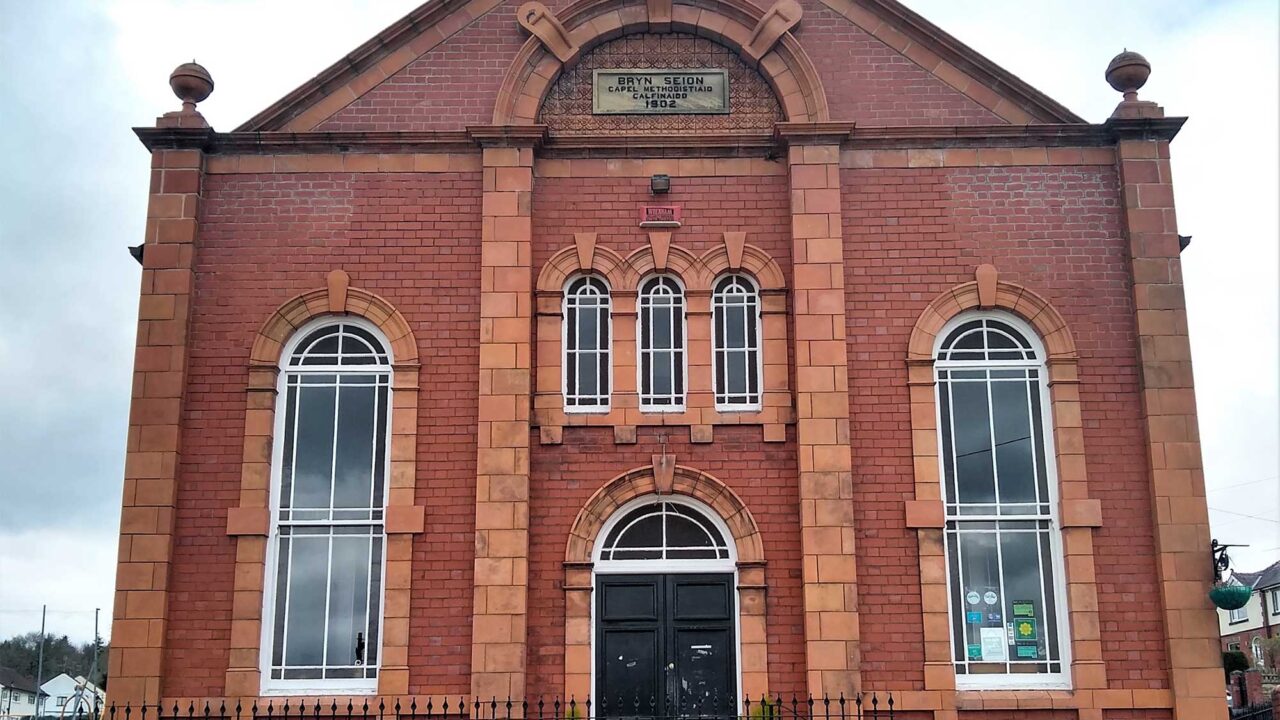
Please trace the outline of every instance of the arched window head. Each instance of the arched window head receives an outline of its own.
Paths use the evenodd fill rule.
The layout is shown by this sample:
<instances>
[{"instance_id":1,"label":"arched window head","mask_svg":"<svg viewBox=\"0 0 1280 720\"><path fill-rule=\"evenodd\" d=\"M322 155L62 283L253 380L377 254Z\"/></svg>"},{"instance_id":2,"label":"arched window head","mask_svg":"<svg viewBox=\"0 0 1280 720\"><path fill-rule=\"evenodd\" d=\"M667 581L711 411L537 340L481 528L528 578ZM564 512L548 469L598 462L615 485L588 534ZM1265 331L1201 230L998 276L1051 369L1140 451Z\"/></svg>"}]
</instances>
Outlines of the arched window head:
<instances>
[{"instance_id":1,"label":"arched window head","mask_svg":"<svg viewBox=\"0 0 1280 720\"><path fill-rule=\"evenodd\" d=\"M719 279L714 288L712 308L715 401L719 410L750 410L759 408L761 401L760 303L758 290L754 282L742 275L730 275Z\"/></svg>"},{"instance_id":2,"label":"arched window head","mask_svg":"<svg viewBox=\"0 0 1280 720\"><path fill-rule=\"evenodd\" d=\"M282 360L273 471L270 571L264 618L268 618L263 667L265 688L276 690L319 691L366 691L376 688L379 658L386 492L392 376L387 344L369 324L343 319L303 329Z\"/></svg>"},{"instance_id":3,"label":"arched window head","mask_svg":"<svg viewBox=\"0 0 1280 720\"><path fill-rule=\"evenodd\" d=\"M288 358L288 366L322 366L389 365L389 357L384 345L372 332L354 323L347 322L327 325L313 331L301 340Z\"/></svg>"},{"instance_id":4,"label":"arched window head","mask_svg":"<svg viewBox=\"0 0 1280 720\"><path fill-rule=\"evenodd\" d=\"M715 524L701 512L687 505L660 501L642 505L628 512L619 519L608 534L600 552L600 561L650 560L730 560L730 551L725 536Z\"/></svg>"},{"instance_id":5,"label":"arched window head","mask_svg":"<svg viewBox=\"0 0 1280 720\"><path fill-rule=\"evenodd\" d=\"M981 362L1004 361L1037 361L1038 353L1026 336L1008 320L995 317L978 317L959 324L946 335L940 346L937 359L941 361L972 361Z\"/></svg>"},{"instance_id":6,"label":"arched window head","mask_svg":"<svg viewBox=\"0 0 1280 720\"><path fill-rule=\"evenodd\" d=\"M1056 484L1047 386L1039 339L1021 320L1002 313L965 313L944 327L935 365L941 463L955 671L959 688L978 689L1001 687L1069 687L1066 595L1061 580L1062 551L1056 504Z\"/></svg>"},{"instance_id":7,"label":"arched window head","mask_svg":"<svg viewBox=\"0 0 1280 720\"><path fill-rule=\"evenodd\" d=\"M638 306L638 343L640 360L638 367L641 409L653 411L683 411L685 402L686 341L685 334L685 304L683 288L675 278L663 274L646 279L641 285Z\"/></svg>"},{"instance_id":8,"label":"arched window head","mask_svg":"<svg viewBox=\"0 0 1280 720\"><path fill-rule=\"evenodd\" d=\"M566 288L564 301L563 370L564 404L567 411L607 411L610 403L611 373L611 305L609 289L602 279L595 276L581 276L570 280Z\"/></svg>"}]
</instances>

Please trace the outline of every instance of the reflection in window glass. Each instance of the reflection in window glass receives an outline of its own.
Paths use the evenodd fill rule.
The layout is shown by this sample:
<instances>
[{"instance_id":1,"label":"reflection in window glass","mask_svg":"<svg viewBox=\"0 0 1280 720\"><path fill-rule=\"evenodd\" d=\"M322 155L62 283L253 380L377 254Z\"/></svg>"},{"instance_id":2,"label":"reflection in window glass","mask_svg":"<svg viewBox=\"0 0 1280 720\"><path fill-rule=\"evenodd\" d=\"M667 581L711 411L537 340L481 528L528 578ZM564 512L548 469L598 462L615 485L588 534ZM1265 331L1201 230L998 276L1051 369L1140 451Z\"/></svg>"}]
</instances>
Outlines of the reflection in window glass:
<instances>
[{"instance_id":1,"label":"reflection in window glass","mask_svg":"<svg viewBox=\"0 0 1280 720\"><path fill-rule=\"evenodd\" d=\"M945 529L955 669L960 686L983 686L984 676L1025 676L1028 683L1067 683L1067 670L1059 622L1065 611L1054 572L1059 540L1053 512L1055 499L1048 471L1044 365L1034 346L1014 321L988 316L960 322L943 338L935 365L946 520Z\"/></svg>"},{"instance_id":2,"label":"reflection in window glass","mask_svg":"<svg viewBox=\"0 0 1280 720\"><path fill-rule=\"evenodd\" d=\"M352 323L337 323L320 328L303 339L284 364L283 391L277 413L281 413L280 462L273 530L276 569L273 580L271 663L268 681L373 681L377 676L384 534L383 529L391 372L388 353L371 331Z\"/></svg>"}]
</instances>

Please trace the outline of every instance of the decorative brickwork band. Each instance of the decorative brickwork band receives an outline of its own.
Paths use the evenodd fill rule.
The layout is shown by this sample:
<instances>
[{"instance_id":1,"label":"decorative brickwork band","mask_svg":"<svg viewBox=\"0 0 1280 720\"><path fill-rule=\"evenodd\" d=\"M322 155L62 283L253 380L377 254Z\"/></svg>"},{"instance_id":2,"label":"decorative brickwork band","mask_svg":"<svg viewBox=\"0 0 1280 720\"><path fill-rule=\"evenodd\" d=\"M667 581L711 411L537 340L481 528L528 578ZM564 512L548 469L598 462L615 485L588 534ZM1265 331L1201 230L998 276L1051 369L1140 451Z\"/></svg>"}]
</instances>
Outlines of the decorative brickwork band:
<instances>
[{"instance_id":1,"label":"decorative brickwork band","mask_svg":"<svg viewBox=\"0 0 1280 720\"><path fill-rule=\"evenodd\" d=\"M662 492L690 497L704 503L726 523L736 546L738 562L738 598L742 686L739 695L758 697L768 692L768 655L767 651L765 559L760 531L751 513L736 493L715 477L688 467L674 465L671 488ZM579 512L570 531L565 557L565 696L582 698L592 695L591 611L593 587L593 551L600 531L613 513L634 499L659 492L654 465L631 470L611 480L594 493Z\"/></svg>"},{"instance_id":2,"label":"decorative brickwork band","mask_svg":"<svg viewBox=\"0 0 1280 720\"><path fill-rule=\"evenodd\" d=\"M118 702L156 702L161 696L168 607L167 590L171 563L179 462L183 395L187 377L187 349L205 157L197 150L158 150L152 153L152 192L148 204L132 400L128 434L119 553L109 666L112 699Z\"/></svg>"},{"instance_id":3,"label":"decorative brickwork band","mask_svg":"<svg viewBox=\"0 0 1280 720\"><path fill-rule=\"evenodd\" d=\"M988 691L967 691L956 697L948 606L948 576L944 547L944 519L939 457L934 349L937 336L951 319L968 310L999 309L1015 314L1031 325L1046 347L1058 489L1071 634L1072 685L1079 698L1073 707L1099 711L1104 705L1094 703L1093 696L1079 691L1107 689L1106 669L1102 658L1092 528L1102 524L1100 503L1088 498L1077 369L1078 356L1074 340L1062 316L1048 301L1028 289L999 280L995 267L985 264L975 271L975 280L941 293L923 310L910 336L907 358L909 376L915 480L915 500L906 503L907 526L918 530L925 651L925 689L940 692L944 710L983 708L985 700L995 701L1001 694Z\"/></svg>"},{"instance_id":4,"label":"decorative brickwork band","mask_svg":"<svg viewBox=\"0 0 1280 720\"><path fill-rule=\"evenodd\" d=\"M324 287L298 295L282 305L266 320L255 338L250 355L239 504L228 511L227 534L235 537L237 545L230 657L224 686L227 697L254 698L261 694L261 661L265 582L271 521L270 502L277 388L282 353L292 334L312 320L326 316L359 316L374 324L390 342L393 360L390 466L386 514L386 567L382 646L378 685L379 694L408 693L408 668L411 535L422 532L423 507L415 505L418 383L418 344L406 320L391 304L379 296L350 285L350 276L337 268L327 275Z\"/></svg>"},{"instance_id":5,"label":"decorative brickwork band","mask_svg":"<svg viewBox=\"0 0 1280 720\"><path fill-rule=\"evenodd\" d=\"M516 55L501 86L493 117L494 125L527 125L535 122L544 99L556 77L586 51L606 40L633 33L675 31L710 38L738 52L751 67L758 67L777 96L789 121L826 121L829 116L826 95L815 67L790 31L801 18L800 5L784 0L766 12L747 0L702 0L696 4L666 4L643 0L630 0L612 4L582 0L553 15L538 3L527 3L521 10L529 9L528 21L523 13L519 21L533 34Z\"/></svg>"}]
</instances>

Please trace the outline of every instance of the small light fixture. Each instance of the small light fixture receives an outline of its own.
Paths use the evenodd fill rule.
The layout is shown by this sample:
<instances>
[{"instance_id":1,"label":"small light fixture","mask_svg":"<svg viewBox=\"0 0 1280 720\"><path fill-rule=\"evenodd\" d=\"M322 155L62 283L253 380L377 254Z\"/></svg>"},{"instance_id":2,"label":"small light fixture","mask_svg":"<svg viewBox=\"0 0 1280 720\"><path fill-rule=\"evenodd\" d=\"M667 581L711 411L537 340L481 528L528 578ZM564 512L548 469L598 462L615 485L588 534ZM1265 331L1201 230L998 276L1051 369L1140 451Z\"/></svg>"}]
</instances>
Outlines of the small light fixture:
<instances>
[{"instance_id":1,"label":"small light fixture","mask_svg":"<svg viewBox=\"0 0 1280 720\"><path fill-rule=\"evenodd\" d=\"M143 243L135 246L128 246L129 254L137 261L139 265L143 265L145 245Z\"/></svg>"},{"instance_id":2,"label":"small light fixture","mask_svg":"<svg viewBox=\"0 0 1280 720\"><path fill-rule=\"evenodd\" d=\"M661 194L667 194L670 190L670 177L666 174L655 174L651 176L651 192L656 195Z\"/></svg>"}]
</instances>

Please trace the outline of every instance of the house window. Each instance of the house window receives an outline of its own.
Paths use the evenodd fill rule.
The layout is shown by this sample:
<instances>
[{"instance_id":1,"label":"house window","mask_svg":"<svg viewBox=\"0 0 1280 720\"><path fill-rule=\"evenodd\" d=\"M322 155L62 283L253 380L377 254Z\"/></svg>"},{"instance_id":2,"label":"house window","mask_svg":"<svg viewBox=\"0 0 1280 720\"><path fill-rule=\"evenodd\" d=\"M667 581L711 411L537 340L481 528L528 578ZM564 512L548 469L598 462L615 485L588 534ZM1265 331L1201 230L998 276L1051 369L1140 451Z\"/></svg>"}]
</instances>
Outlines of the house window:
<instances>
[{"instance_id":1,"label":"house window","mask_svg":"<svg viewBox=\"0 0 1280 720\"><path fill-rule=\"evenodd\" d=\"M1240 642L1233 642L1228 643L1227 650L1233 652L1239 652L1241 648Z\"/></svg>"},{"instance_id":2,"label":"house window","mask_svg":"<svg viewBox=\"0 0 1280 720\"><path fill-rule=\"evenodd\" d=\"M685 402L685 309L683 288L674 277L659 275L650 278L641 285L638 313L638 341L640 360L638 367L641 409L649 411L683 411Z\"/></svg>"},{"instance_id":3,"label":"house window","mask_svg":"<svg viewBox=\"0 0 1280 720\"><path fill-rule=\"evenodd\" d=\"M750 410L759 408L761 401L760 305L758 289L750 279L739 275L723 277L716 285L713 298L713 336L714 358L713 366L716 406L722 410Z\"/></svg>"},{"instance_id":4,"label":"house window","mask_svg":"<svg viewBox=\"0 0 1280 720\"><path fill-rule=\"evenodd\" d=\"M1248 621L1248 609L1246 605L1245 607L1230 610L1228 618L1229 623L1236 623Z\"/></svg>"},{"instance_id":5,"label":"house window","mask_svg":"<svg viewBox=\"0 0 1280 720\"><path fill-rule=\"evenodd\" d=\"M1251 639L1251 653L1253 662L1257 668L1266 668L1265 656L1261 637L1256 636Z\"/></svg>"},{"instance_id":6,"label":"house window","mask_svg":"<svg viewBox=\"0 0 1280 720\"><path fill-rule=\"evenodd\" d=\"M610 310L611 306L609 289L601 279L591 276L583 276L570 281L565 293L564 310L564 354L563 363L564 399L566 411L607 411L610 403L611 364L610 360L611 330Z\"/></svg>"},{"instance_id":7,"label":"house window","mask_svg":"<svg viewBox=\"0 0 1280 720\"><path fill-rule=\"evenodd\" d=\"M344 321L305 328L292 348L284 354L277 419L271 535L273 566L268 572L266 647L264 683L269 691L341 690L366 693L376 689L384 564L384 515L390 409L391 365L385 342L364 322Z\"/></svg>"},{"instance_id":8,"label":"house window","mask_svg":"<svg viewBox=\"0 0 1280 720\"><path fill-rule=\"evenodd\" d=\"M1280 615L1280 588L1278 588L1269 590L1270 602L1270 610L1272 615Z\"/></svg>"},{"instance_id":9,"label":"house window","mask_svg":"<svg viewBox=\"0 0 1280 720\"><path fill-rule=\"evenodd\" d=\"M1007 314L968 313L949 323L942 333L935 364L945 508L945 529L955 671L959 688L1038 687L1067 687L1069 683L1061 552L1045 364L1039 342L1030 328Z\"/></svg>"}]
</instances>

